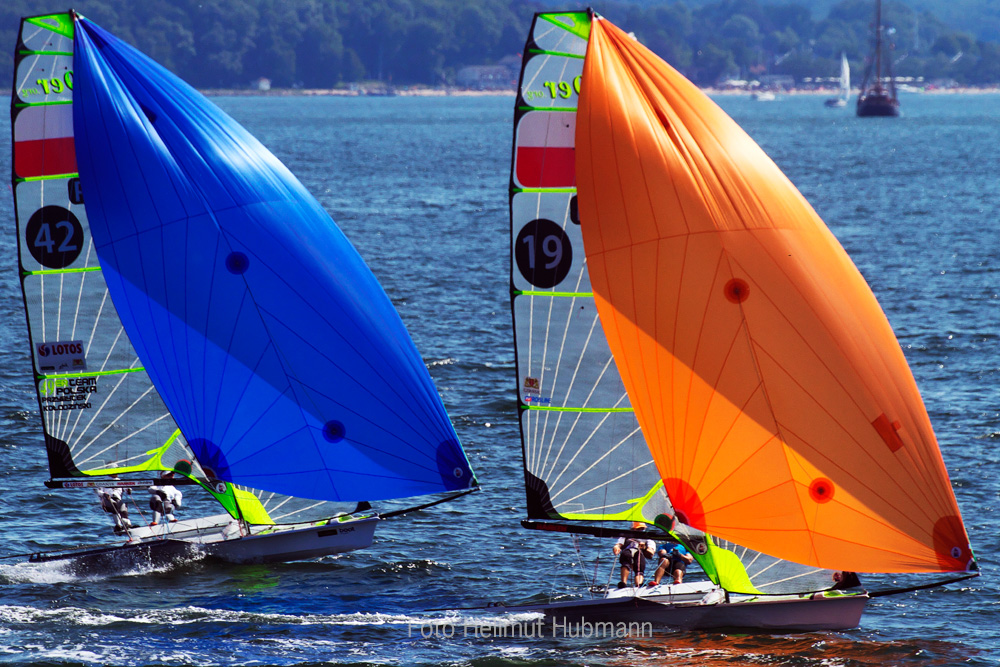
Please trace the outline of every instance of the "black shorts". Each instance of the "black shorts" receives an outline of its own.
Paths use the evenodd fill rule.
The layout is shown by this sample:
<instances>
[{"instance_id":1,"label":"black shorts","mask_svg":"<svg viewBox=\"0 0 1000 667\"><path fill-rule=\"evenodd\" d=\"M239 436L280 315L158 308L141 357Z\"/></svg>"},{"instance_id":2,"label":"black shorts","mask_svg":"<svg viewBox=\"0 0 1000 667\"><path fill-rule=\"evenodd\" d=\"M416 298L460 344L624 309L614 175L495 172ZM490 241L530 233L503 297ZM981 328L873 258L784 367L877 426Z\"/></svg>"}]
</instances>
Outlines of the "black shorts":
<instances>
[{"instance_id":1,"label":"black shorts","mask_svg":"<svg viewBox=\"0 0 1000 667\"><path fill-rule=\"evenodd\" d=\"M679 570L686 573L687 561L679 555L673 554L672 553L671 558L671 572Z\"/></svg>"},{"instance_id":2,"label":"black shorts","mask_svg":"<svg viewBox=\"0 0 1000 667\"><path fill-rule=\"evenodd\" d=\"M646 561L645 553L640 549L635 550L623 550L619 557L620 564L626 568L637 573L644 572Z\"/></svg>"}]
</instances>

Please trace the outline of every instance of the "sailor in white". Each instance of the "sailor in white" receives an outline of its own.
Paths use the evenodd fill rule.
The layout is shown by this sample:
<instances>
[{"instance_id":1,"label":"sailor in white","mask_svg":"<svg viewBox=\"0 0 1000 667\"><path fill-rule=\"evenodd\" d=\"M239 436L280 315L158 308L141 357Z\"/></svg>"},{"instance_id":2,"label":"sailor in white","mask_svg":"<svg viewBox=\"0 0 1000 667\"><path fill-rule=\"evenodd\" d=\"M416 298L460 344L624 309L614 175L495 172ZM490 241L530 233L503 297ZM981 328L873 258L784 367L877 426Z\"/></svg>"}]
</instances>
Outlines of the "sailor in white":
<instances>
[{"instance_id":1,"label":"sailor in white","mask_svg":"<svg viewBox=\"0 0 1000 667\"><path fill-rule=\"evenodd\" d=\"M128 516L128 510L125 502L123 498L123 490L120 488L106 487L96 488L96 492L100 500L101 509L112 516L114 523L114 531L116 535L124 534L128 529L132 528L132 524Z\"/></svg>"},{"instance_id":2,"label":"sailor in white","mask_svg":"<svg viewBox=\"0 0 1000 667\"><path fill-rule=\"evenodd\" d=\"M162 515L165 520L169 522L176 522L177 520L174 515L175 508L180 508L182 499L182 492L176 487L172 485L156 485L148 487L151 494L149 506L153 513L153 521L148 525L153 526L158 524ZM172 477L172 474L169 473L163 477Z\"/></svg>"}]
</instances>

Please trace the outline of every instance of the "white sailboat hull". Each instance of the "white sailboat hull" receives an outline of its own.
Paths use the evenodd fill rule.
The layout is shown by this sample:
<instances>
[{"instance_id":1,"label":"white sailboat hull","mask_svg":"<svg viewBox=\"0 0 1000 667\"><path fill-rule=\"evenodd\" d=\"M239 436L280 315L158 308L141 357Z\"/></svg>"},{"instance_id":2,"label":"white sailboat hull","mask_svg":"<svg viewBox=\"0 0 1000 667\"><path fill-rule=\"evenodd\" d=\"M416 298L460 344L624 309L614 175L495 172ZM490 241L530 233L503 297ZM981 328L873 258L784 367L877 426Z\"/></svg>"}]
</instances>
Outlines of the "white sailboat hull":
<instances>
[{"instance_id":1,"label":"white sailboat hull","mask_svg":"<svg viewBox=\"0 0 1000 667\"><path fill-rule=\"evenodd\" d=\"M122 545L93 549L68 551L55 554L35 554L30 560L34 562L64 562L79 575L104 574L128 571L144 567L164 567L184 561L212 559L235 564L284 562L309 559L367 548L372 544L376 526L380 519L376 516L352 517L312 523L266 526L254 525L249 535L241 535L239 524L226 514L132 529L130 541Z\"/></svg>"},{"instance_id":2,"label":"white sailboat hull","mask_svg":"<svg viewBox=\"0 0 1000 667\"><path fill-rule=\"evenodd\" d=\"M529 607L518 607L518 611L531 610L543 612L548 621L556 624L591 623L634 623L678 629L753 629L773 632L845 630L857 627L869 596L864 593L852 594L768 596L727 596L723 590L709 584L684 584L676 586L661 586L648 590L626 589L612 592L604 599L561 602Z\"/></svg>"},{"instance_id":3,"label":"white sailboat hull","mask_svg":"<svg viewBox=\"0 0 1000 667\"><path fill-rule=\"evenodd\" d=\"M309 524L297 527L272 527L267 531L233 539L228 539L201 545L207 556L231 563L264 563L302 560L348 552L369 547L372 543L378 518L374 517L344 522L332 521L325 525Z\"/></svg>"}]
</instances>

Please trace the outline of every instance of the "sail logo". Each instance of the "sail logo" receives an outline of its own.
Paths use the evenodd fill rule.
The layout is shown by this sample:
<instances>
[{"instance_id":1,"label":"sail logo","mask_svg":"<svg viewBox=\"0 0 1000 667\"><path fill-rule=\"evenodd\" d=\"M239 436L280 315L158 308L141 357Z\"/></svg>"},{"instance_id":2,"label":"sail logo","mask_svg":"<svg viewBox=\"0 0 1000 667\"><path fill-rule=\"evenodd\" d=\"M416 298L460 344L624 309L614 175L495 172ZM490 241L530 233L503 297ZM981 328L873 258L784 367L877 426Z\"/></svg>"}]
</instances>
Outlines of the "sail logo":
<instances>
[{"instance_id":1,"label":"sail logo","mask_svg":"<svg viewBox=\"0 0 1000 667\"><path fill-rule=\"evenodd\" d=\"M86 370L86 361L83 341L59 341L57 342L43 342L36 345L36 351L40 370L47 372L78 372Z\"/></svg>"},{"instance_id":2,"label":"sail logo","mask_svg":"<svg viewBox=\"0 0 1000 667\"><path fill-rule=\"evenodd\" d=\"M542 397L540 394L540 381L538 378L526 377L523 386L523 399L525 404L530 406L547 405L551 404L551 397Z\"/></svg>"}]
</instances>

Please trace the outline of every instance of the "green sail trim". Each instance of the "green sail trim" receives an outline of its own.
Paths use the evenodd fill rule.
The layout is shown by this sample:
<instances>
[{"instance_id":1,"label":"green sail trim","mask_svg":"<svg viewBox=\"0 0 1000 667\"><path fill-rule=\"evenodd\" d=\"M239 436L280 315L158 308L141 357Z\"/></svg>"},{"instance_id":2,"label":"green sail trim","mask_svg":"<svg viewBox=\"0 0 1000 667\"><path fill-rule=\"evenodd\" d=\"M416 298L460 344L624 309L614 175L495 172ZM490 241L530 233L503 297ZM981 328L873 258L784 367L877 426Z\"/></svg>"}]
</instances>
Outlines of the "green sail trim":
<instances>
[{"instance_id":1,"label":"green sail trim","mask_svg":"<svg viewBox=\"0 0 1000 667\"><path fill-rule=\"evenodd\" d=\"M74 172L75 173L49 175L20 178L22 177L15 178L13 182L16 184L26 182L30 182L71 178L78 177L78 173ZM48 103L21 104L19 103L14 105L20 108L39 106L50 106L60 104L65 104L62 102L50 102Z\"/></svg>"},{"instance_id":2,"label":"green sail trim","mask_svg":"<svg viewBox=\"0 0 1000 667\"><path fill-rule=\"evenodd\" d=\"M716 546L711 536L706 536L707 552L704 556L712 559L716 576L712 580L729 592L748 594L759 594L763 593L753 585L745 568L736 554L726 549Z\"/></svg>"},{"instance_id":3,"label":"green sail trim","mask_svg":"<svg viewBox=\"0 0 1000 667\"><path fill-rule=\"evenodd\" d=\"M192 478L203 488L211 494L234 519L242 518L246 523L256 525L275 525L275 521L271 518L258 498L250 492L236 487L230 483L223 482L225 490L221 492L197 479Z\"/></svg>"},{"instance_id":4,"label":"green sail trim","mask_svg":"<svg viewBox=\"0 0 1000 667\"><path fill-rule=\"evenodd\" d=\"M531 290L513 290L513 295L524 296L540 296L584 298L593 297L593 292L562 292Z\"/></svg>"},{"instance_id":5,"label":"green sail trim","mask_svg":"<svg viewBox=\"0 0 1000 667\"><path fill-rule=\"evenodd\" d=\"M536 55L549 55L559 57L573 58L582 60L586 57L582 55L555 51L551 51L539 49L529 49L529 53Z\"/></svg>"},{"instance_id":6,"label":"green sail trim","mask_svg":"<svg viewBox=\"0 0 1000 667\"><path fill-rule=\"evenodd\" d=\"M679 543L683 543L712 582L729 592L745 594L763 594L752 583L744 566L737 555L731 551L716 545L713 537L705 533L703 540L699 539L697 543L705 546L704 552L675 532L675 517L661 515L656 518L654 526L668 533Z\"/></svg>"},{"instance_id":7,"label":"green sail trim","mask_svg":"<svg viewBox=\"0 0 1000 667\"><path fill-rule=\"evenodd\" d=\"M134 472L166 471L181 472L163 463L162 457L180 435L179 428L169 437L163 445L155 449L144 452L150 457L147 461L135 465L101 469L90 470L86 472L86 476L108 476ZM74 377L80 377L97 374L75 374ZM64 375L58 377L72 377Z\"/></svg>"},{"instance_id":8,"label":"green sail trim","mask_svg":"<svg viewBox=\"0 0 1000 667\"><path fill-rule=\"evenodd\" d=\"M66 56L71 56L74 54L71 52L59 51L41 51L21 50L17 53L22 56L41 55Z\"/></svg>"},{"instance_id":9,"label":"green sail trim","mask_svg":"<svg viewBox=\"0 0 1000 667\"><path fill-rule=\"evenodd\" d=\"M660 479L646 494L639 498L628 500L629 508L620 512L613 514L569 513L560 512L560 517L569 520L592 521L634 521L652 524L654 520L646 517L643 512L644 508L659 492L663 493L663 483Z\"/></svg>"},{"instance_id":10,"label":"green sail trim","mask_svg":"<svg viewBox=\"0 0 1000 667\"><path fill-rule=\"evenodd\" d=\"M549 13L539 14L539 19L547 21L561 28L570 32L588 42L591 30L591 19L588 12L555 12Z\"/></svg>"},{"instance_id":11,"label":"green sail trim","mask_svg":"<svg viewBox=\"0 0 1000 667\"><path fill-rule=\"evenodd\" d=\"M28 270L22 271L21 275L24 276L49 275L57 275L75 273L96 272L101 271L101 267L83 267L85 268L63 269L52 269L32 271Z\"/></svg>"},{"instance_id":12,"label":"green sail trim","mask_svg":"<svg viewBox=\"0 0 1000 667\"><path fill-rule=\"evenodd\" d=\"M51 381L57 381L61 379L98 377L116 375L128 373L142 372L146 371L144 367L134 367L136 368L119 369L115 370L72 373L42 374L35 375L37 380ZM52 383L50 387L63 386L56 383ZM171 438L171 442L176 435L176 434Z\"/></svg>"},{"instance_id":13,"label":"green sail trim","mask_svg":"<svg viewBox=\"0 0 1000 667\"><path fill-rule=\"evenodd\" d=\"M520 106L518 110L529 111L567 112L576 112L579 110L575 107L544 107L524 106ZM530 189L530 191L549 191L553 192L568 191L575 191L576 188L563 189L561 188L555 188L551 189Z\"/></svg>"},{"instance_id":14,"label":"green sail trim","mask_svg":"<svg viewBox=\"0 0 1000 667\"><path fill-rule=\"evenodd\" d=\"M68 38L72 39L74 35L74 22L72 17L67 13L33 17L24 19L26 23L54 32Z\"/></svg>"}]
</instances>

